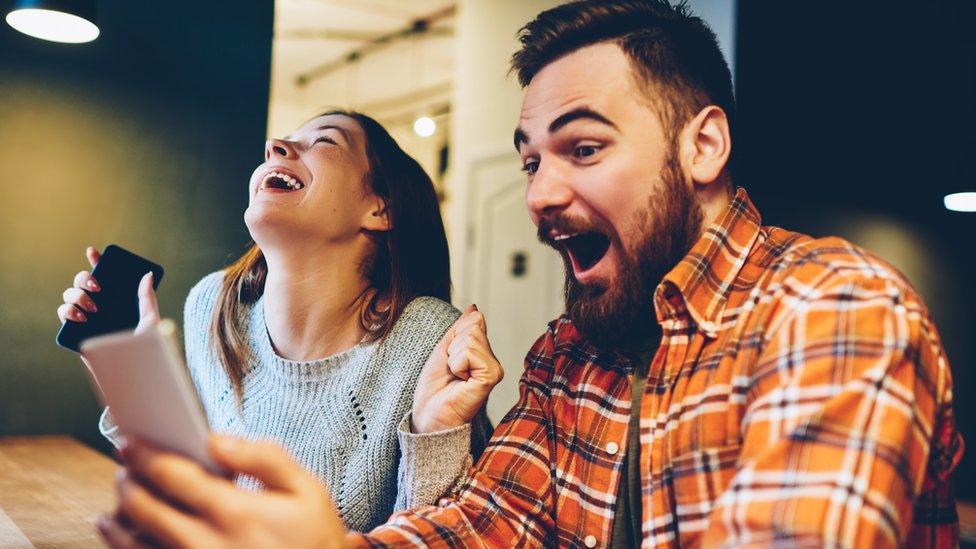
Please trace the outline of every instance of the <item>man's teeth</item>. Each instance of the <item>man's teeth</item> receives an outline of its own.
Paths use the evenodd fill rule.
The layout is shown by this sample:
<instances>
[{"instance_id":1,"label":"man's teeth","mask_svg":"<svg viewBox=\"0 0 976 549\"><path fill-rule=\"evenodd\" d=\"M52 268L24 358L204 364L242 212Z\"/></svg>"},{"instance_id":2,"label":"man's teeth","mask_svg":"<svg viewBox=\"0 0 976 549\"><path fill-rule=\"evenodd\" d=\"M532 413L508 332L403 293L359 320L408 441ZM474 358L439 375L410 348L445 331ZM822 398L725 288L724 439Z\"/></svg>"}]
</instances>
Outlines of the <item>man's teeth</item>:
<instances>
[{"instance_id":1,"label":"man's teeth","mask_svg":"<svg viewBox=\"0 0 976 549\"><path fill-rule=\"evenodd\" d=\"M577 236L578 232L573 234L561 234L554 237L553 238L554 241L558 242L566 240L575 236Z\"/></svg>"},{"instance_id":2,"label":"man's teeth","mask_svg":"<svg viewBox=\"0 0 976 549\"><path fill-rule=\"evenodd\" d=\"M284 181L289 188L296 190L303 188L305 185L287 174L276 172L270 172L264 179L262 185L262 189L268 187L268 184L271 179L276 177Z\"/></svg>"}]
</instances>

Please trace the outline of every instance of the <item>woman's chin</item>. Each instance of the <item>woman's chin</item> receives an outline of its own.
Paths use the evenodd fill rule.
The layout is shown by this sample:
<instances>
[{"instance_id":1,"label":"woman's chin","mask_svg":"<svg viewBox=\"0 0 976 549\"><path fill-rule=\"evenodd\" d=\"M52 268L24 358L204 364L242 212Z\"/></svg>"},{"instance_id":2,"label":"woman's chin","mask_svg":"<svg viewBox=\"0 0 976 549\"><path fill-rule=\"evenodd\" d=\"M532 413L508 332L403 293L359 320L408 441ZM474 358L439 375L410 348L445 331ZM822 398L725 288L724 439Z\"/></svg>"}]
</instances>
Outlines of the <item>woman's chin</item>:
<instances>
[{"instance_id":1,"label":"woman's chin","mask_svg":"<svg viewBox=\"0 0 976 549\"><path fill-rule=\"evenodd\" d=\"M276 208L273 204L261 203L263 204L252 204L244 211L244 221L252 237L256 240L258 235L265 235L269 236L288 231L290 226L294 224L294 212L287 212L280 208Z\"/></svg>"}]
</instances>

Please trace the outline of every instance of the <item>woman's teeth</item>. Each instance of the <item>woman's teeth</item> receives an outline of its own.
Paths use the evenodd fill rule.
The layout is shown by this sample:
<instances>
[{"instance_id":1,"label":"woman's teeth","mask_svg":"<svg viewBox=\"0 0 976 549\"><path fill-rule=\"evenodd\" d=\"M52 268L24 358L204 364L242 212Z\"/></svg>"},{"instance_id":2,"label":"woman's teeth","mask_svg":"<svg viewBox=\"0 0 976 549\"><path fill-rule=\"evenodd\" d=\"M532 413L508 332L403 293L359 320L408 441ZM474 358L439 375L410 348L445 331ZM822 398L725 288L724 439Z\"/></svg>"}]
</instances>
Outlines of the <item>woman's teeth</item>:
<instances>
[{"instance_id":1,"label":"woman's teeth","mask_svg":"<svg viewBox=\"0 0 976 549\"><path fill-rule=\"evenodd\" d=\"M271 172L267 174L262 182L261 189L262 190L269 187L278 188L286 187L296 191L303 188L304 184L287 174L278 172ZM273 184L275 179L280 180L281 183L277 184Z\"/></svg>"}]
</instances>

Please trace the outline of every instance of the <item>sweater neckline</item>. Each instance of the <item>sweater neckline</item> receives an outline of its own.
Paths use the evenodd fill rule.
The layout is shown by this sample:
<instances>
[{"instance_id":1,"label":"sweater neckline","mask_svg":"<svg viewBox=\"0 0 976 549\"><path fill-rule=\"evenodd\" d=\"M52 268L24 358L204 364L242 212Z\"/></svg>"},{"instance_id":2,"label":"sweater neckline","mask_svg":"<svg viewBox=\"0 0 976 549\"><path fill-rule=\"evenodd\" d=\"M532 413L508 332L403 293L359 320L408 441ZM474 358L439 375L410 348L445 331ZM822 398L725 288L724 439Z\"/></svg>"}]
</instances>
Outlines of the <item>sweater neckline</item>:
<instances>
[{"instance_id":1,"label":"sweater neckline","mask_svg":"<svg viewBox=\"0 0 976 549\"><path fill-rule=\"evenodd\" d=\"M256 365L263 363L267 363L269 367L265 368L272 376L300 381L322 379L335 374L344 369L343 366L353 363L360 362L355 358L373 351L377 343L362 341L347 349L326 357L305 361L291 360L278 355L271 340L267 327L264 308L264 296L262 295L255 303L251 311L250 328L255 339L257 355L260 359Z\"/></svg>"}]
</instances>

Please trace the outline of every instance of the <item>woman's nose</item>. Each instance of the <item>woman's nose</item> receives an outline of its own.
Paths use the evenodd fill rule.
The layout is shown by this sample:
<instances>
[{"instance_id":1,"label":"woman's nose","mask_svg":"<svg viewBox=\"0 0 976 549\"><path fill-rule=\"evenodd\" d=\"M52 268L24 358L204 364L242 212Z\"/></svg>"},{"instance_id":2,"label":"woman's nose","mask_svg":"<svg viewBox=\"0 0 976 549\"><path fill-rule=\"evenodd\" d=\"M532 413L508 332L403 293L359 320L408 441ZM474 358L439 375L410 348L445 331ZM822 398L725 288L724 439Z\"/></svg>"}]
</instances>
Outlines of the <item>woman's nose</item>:
<instances>
[{"instance_id":1,"label":"woman's nose","mask_svg":"<svg viewBox=\"0 0 976 549\"><path fill-rule=\"evenodd\" d=\"M293 150L287 141L279 139L271 139L266 142L265 151L265 160L268 161L273 157L290 158L294 156L294 152Z\"/></svg>"}]
</instances>

